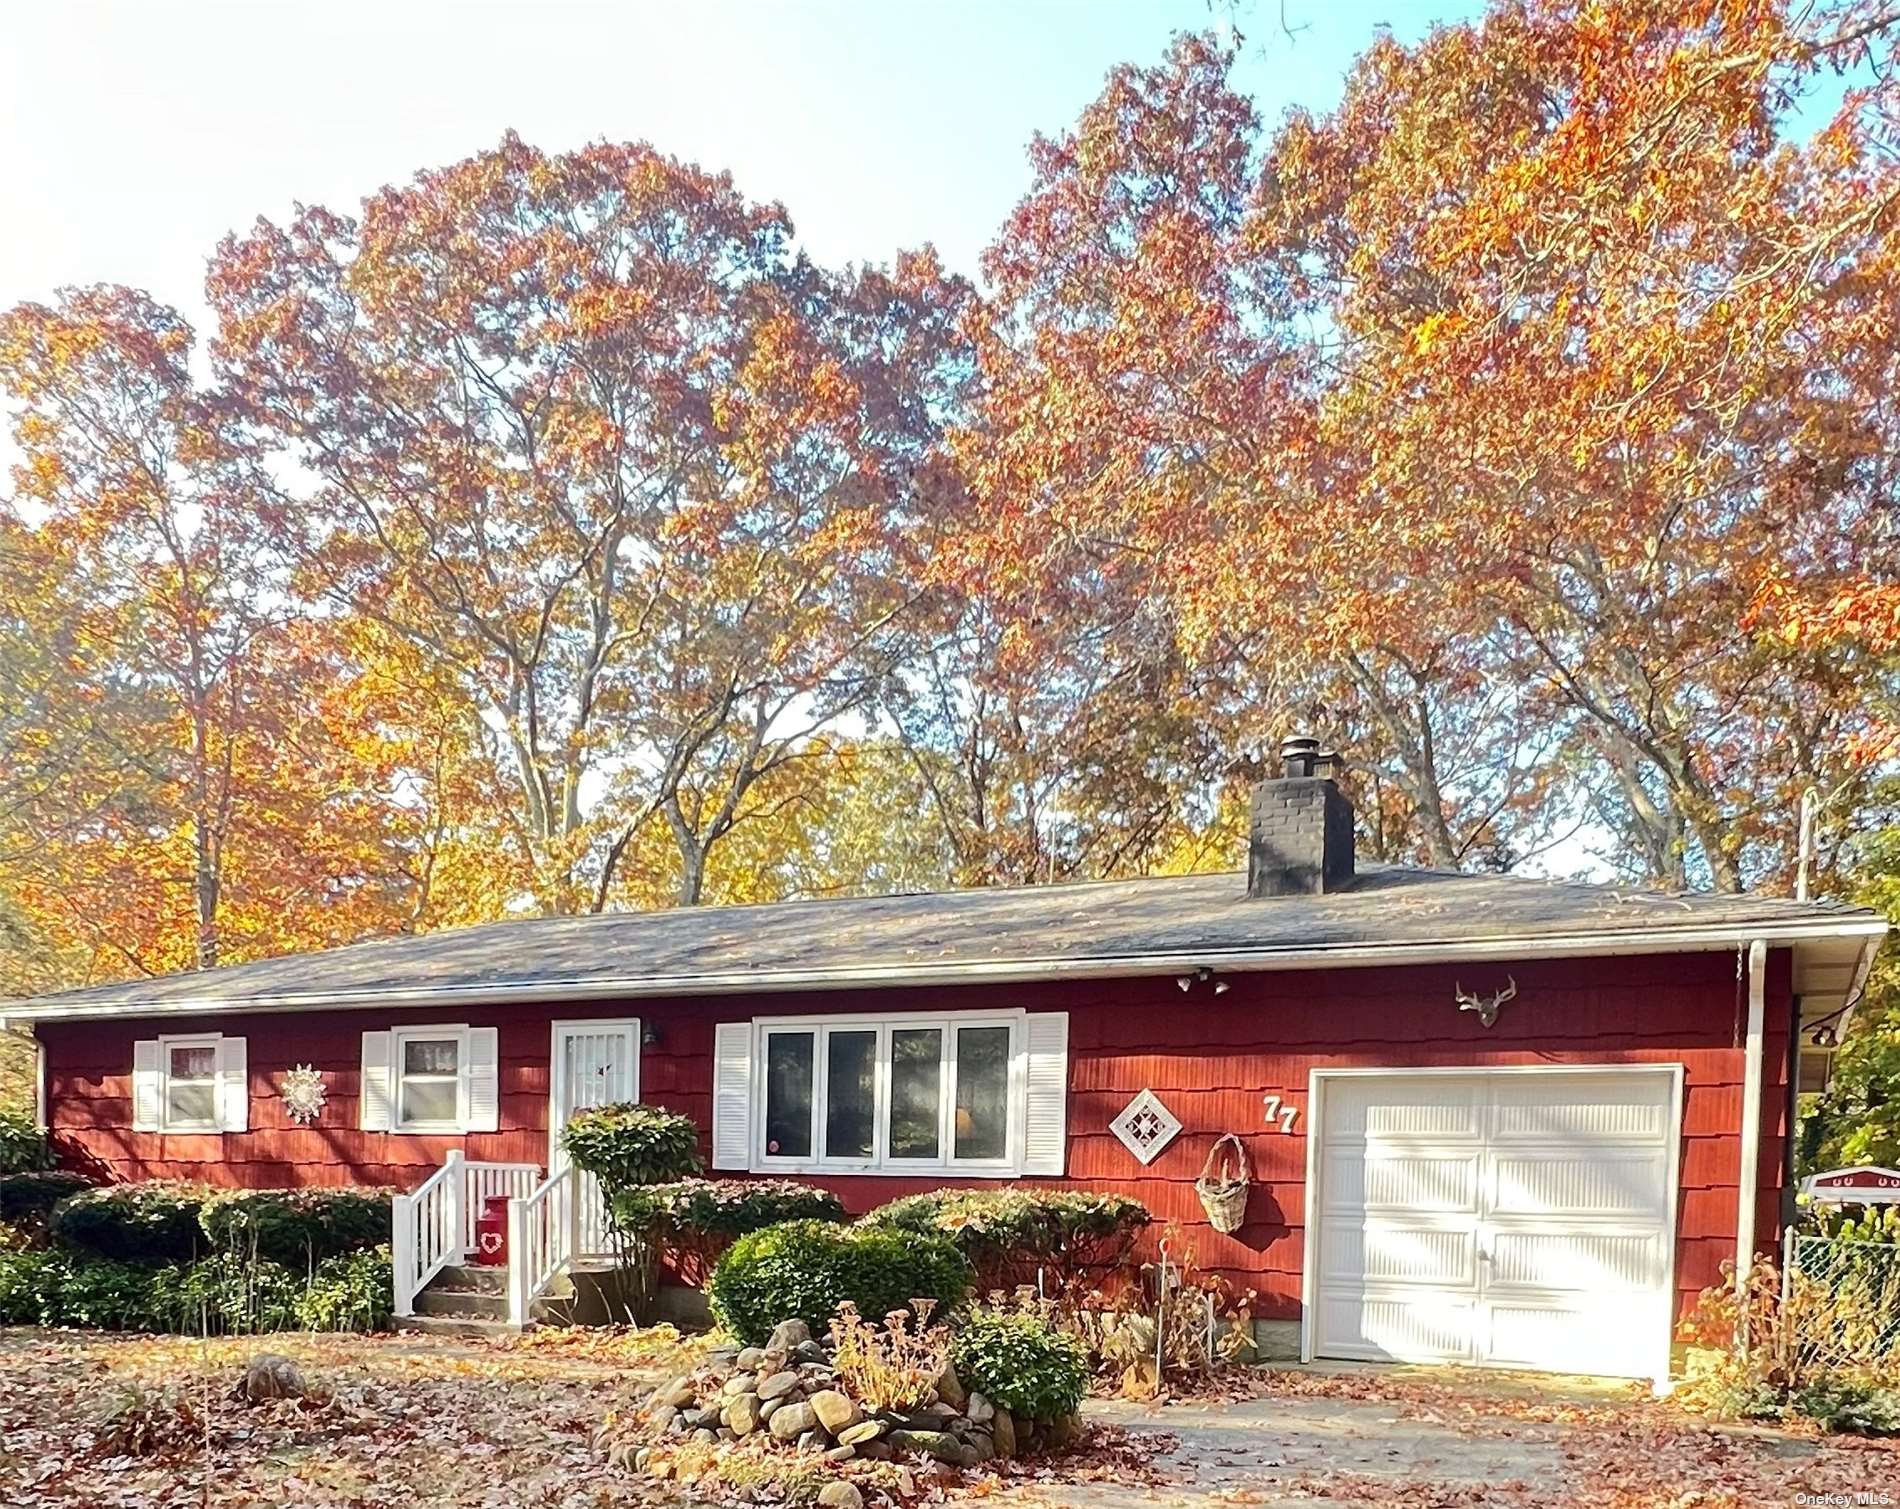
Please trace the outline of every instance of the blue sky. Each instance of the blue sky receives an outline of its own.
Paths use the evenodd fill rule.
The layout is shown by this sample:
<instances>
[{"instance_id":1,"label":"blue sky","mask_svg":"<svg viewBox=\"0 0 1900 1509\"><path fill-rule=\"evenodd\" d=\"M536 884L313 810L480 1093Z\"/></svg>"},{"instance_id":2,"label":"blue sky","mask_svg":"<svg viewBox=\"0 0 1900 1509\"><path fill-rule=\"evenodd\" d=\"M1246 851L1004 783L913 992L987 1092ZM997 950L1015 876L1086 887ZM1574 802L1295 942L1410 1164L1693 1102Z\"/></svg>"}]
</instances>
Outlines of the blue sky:
<instances>
[{"instance_id":1,"label":"blue sky","mask_svg":"<svg viewBox=\"0 0 1900 1509\"><path fill-rule=\"evenodd\" d=\"M1024 147L1033 132L1062 130L1118 62L1156 60L1175 31L1219 25L1231 12L1224 0L963 0L753 0L749 3L492 4L384 3L64 3L9 7L0 51L0 306L49 297L60 284L115 280L144 287L198 319L204 257L221 235L300 200L349 209L380 186L493 144L508 127L550 150L600 137L649 140L666 152L730 171L750 196L784 202L813 255L828 261L887 260L896 249L933 241L953 268L974 273L978 253L1028 184ZM1278 0L1241 0L1231 9L1246 42L1241 77L1270 122L1290 104L1330 105L1352 59L1385 23L1407 39L1476 8L1449 0L1285 0L1286 36Z\"/></svg>"}]
</instances>

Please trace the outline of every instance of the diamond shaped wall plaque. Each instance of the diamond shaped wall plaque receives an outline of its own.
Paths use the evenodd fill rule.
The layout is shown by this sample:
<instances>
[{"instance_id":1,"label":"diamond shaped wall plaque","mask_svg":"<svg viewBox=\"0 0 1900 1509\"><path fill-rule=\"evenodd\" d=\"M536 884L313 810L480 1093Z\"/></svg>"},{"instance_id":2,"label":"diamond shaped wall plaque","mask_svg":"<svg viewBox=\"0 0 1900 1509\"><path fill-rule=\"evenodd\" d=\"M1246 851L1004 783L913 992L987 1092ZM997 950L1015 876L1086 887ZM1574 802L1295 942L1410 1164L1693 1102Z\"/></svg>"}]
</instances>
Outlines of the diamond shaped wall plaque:
<instances>
[{"instance_id":1,"label":"diamond shaped wall plaque","mask_svg":"<svg viewBox=\"0 0 1900 1509\"><path fill-rule=\"evenodd\" d=\"M1110 1129L1143 1165L1150 1164L1181 1130L1181 1123L1151 1090L1144 1088L1110 1124Z\"/></svg>"}]
</instances>

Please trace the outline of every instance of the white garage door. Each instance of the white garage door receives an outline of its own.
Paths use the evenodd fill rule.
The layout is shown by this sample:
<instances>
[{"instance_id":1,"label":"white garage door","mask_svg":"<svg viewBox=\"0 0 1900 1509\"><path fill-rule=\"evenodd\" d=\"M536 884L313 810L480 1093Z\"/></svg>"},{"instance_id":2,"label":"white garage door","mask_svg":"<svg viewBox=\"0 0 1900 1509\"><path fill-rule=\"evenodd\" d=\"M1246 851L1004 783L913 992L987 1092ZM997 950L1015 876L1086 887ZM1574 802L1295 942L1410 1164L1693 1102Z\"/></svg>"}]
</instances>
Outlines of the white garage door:
<instances>
[{"instance_id":1,"label":"white garage door","mask_svg":"<svg viewBox=\"0 0 1900 1509\"><path fill-rule=\"evenodd\" d=\"M1631 1377L1664 1375L1672 1318L1674 1199L1680 1070L1672 1066L1653 1070L1545 1070L1316 1076L1314 1108L1320 1142L1315 1154L1312 1352L1323 1357L1474 1364Z\"/></svg>"}]
</instances>

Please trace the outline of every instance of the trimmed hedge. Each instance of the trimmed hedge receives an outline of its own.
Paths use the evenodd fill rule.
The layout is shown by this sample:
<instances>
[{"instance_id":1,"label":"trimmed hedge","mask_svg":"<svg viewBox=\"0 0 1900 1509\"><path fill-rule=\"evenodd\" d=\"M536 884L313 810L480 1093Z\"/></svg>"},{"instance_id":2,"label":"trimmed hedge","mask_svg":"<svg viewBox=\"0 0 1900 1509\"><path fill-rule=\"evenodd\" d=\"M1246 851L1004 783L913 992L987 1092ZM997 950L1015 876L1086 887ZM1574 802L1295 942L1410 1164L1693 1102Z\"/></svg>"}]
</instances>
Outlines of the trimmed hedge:
<instances>
[{"instance_id":1,"label":"trimmed hedge","mask_svg":"<svg viewBox=\"0 0 1900 1509\"><path fill-rule=\"evenodd\" d=\"M220 1191L203 1201L198 1224L213 1249L249 1254L306 1270L325 1259L387 1243L391 1227L392 1190L366 1187Z\"/></svg>"},{"instance_id":2,"label":"trimmed hedge","mask_svg":"<svg viewBox=\"0 0 1900 1509\"><path fill-rule=\"evenodd\" d=\"M135 1262L183 1262L223 1250L289 1265L305 1273L326 1259L388 1242L392 1190L362 1187L231 1190L178 1181L150 1181L85 1188L54 1211L50 1229L58 1239L103 1258Z\"/></svg>"},{"instance_id":3,"label":"trimmed hedge","mask_svg":"<svg viewBox=\"0 0 1900 1509\"><path fill-rule=\"evenodd\" d=\"M578 1111L563 1127L562 1145L575 1166L598 1177L609 1196L634 1186L666 1183L699 1173L698 1126L688 1117L653 1106L631 1103L617 1103Z\"/></svg>"},{"instance_id":4,"label":"trimmed hedge","mask_svg":"<svg viewBox=\"0 0 1900 1509\"><path fill-rule=\"evenodd\" d=\"M669 1184L631 1187L612 1198L613 1220L622 1232L657 1246L682 1282L702 1287L718 1260L737 1238L770 1226L796 1220L843 1221L846 1213L840 1200L831 1192L791 1180L717 1180L691 1179Z\"/></svg>"},{"instance_id":5,"label":"trimmed hedge","mask_svg":"<svg viewBox=\"0 0 1900 1509\"><path fill-rule=\"evenodd\" d=\"M1072 1414L1080 1407L1091 1374L1087 1351L1077 1338L1050 1328L1034 1315L978 1307L965 1317L952 1336L952 1360L959 1382L1023 1419L1045 1421Z\"/></svg>"},{"instance_id":6,"label":"trimmed hedge","mask_svg":"<svg viewBox=\"0 0 1900 1509\"><path fill-rule=\"evenodd\" d=\"M948 1235L972 1266L979 1293L1034 1283L1040 1268L1048 1291L1059 1293L1087 1284L1124 1263L1151 1217L1144 1204L1126 1196L1072 1190L1014 1189L944 1189L899 1199L874 1210L861 1219L862 1226Z\"/></svg>"},{"instance_id":7,"label":"trimmed hedge","mask_svg":"<svg viewBox=\"0 0 1900 1509\"><path fill-rule=\"evenodd\" d=\"M782 1319L802 1318L816 1335L823 1335L840 1304L849 1299L872 1323L919 1298L935 1299L940 1313L946 1313L967 1298L970 1280L968 1264L947 1237L886 1228L839 1225L820 1220L801 1220L768 1227L741 1237L716 1264L707 1293L714 1316L726 1330L744 1343L761 1344Z\"/></svg>"},{"instance_id":8,"label":"trimmed hedge","mask_svg":"<svg viewBox=\"0 0 1900 1509\"><path fill-rule=\"evenodd\" d=\"M57 1238L106 1259L137 1262L189 1261L207 1251L209 1244L199 1218L205 1202L216 1193L210 1186L182 1181L150 1181L92 1188L73 1196L54 1212L50 1229Z\"/></svg>"},{"instance_id":9,"label":"trimmed hedge","mask_svg":"<svg viewBox=\"0 0 1900 1509\"><path fill-rule=\"evenodd\" d=\"M84 1175L62 1170L17 1171L0 1176L0 1221L36 1243L47 1234L52 1212L60 1202L92 1186L93 1181Z\"/></svg>"}]
</instances>

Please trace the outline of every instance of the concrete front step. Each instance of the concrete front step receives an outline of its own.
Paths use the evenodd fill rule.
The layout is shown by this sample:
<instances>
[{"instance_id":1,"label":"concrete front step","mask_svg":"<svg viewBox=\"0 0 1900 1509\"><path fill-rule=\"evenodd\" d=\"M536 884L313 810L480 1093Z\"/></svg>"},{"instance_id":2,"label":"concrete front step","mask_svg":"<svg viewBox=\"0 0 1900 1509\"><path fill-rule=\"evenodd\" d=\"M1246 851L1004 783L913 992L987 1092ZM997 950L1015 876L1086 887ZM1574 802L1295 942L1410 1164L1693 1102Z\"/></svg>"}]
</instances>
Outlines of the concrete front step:
<instances>
[{"instance_id":1,"label":"concrete front step","mask_svg":"<svg viewBox=\"0 0 1900 1509\"><path fill-rule=\"evenodd\" d=\"M444 1267L430 1283L431 1288L442 1288L500 1295L506 1293L507 1269L502 1266L469 1265Z\"/></svg>"},{"instance_id":2,"label":"concrete front step","mask_svg":"<svg viewBox=\"0 0 1900 1509\"><path fill-rule=\"evenodd\" d=\"M419 1313L429 1316L505 1320L507 1312L507 1300L504 1293L432 1285L415 1296L414 1305Z\"/></svg>"},{"instance_id":3,"label":"concrete front step","mask_svg":"<svg viewBox=\"0 0 1900 1509\"><path fill-rule=\"evenodd\" d=\"M495 1339L519 1335L525 1329L503 1320L427 1314L396 1318L393 1322L393 1330L445 1337Z\"/></svg>"}]
</instances>

